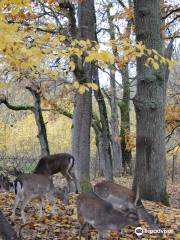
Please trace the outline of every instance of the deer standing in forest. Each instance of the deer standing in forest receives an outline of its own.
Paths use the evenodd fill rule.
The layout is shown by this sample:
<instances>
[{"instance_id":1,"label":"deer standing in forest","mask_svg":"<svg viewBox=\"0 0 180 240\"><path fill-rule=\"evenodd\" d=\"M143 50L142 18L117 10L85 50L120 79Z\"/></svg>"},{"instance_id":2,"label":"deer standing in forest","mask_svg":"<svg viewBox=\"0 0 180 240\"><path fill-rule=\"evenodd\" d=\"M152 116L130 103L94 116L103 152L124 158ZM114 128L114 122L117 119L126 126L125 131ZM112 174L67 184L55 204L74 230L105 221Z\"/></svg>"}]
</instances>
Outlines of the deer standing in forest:
<instances>
[{"instance_id":1,"label":"deer standing in forest","mask_svg":"<svg viewBox=\"0 0 180 240\"><path fill-rule=\"evenodd\" d=\"M42 157L39 161L34 171L33 172L37 174L47 174L51 175L55 174L59 172L66 178L68 184L69 192L70 190L70 185L71 181L73 181L75 185L76 191L77 194L78 192L78 190L76 178L73 172L72 171L73 165L74 167L74 162L75 160L73 156L67 153L58 153L60 154L56 154Z\"/></svg>"},{"instance_id":2,"label":"deer standing in forest","mask_svg":"<svg viewBox=\"0 0 180 240\"><path fill-rule=\"evenodd\" d=\"M89 224L95 228L97 230L98 234L98 239L105 238L107 237L107 231L110 230L117 231L122 233L125 226L134 225L136 226L139 225L139 220L137 212L133 210L129 210L125 212L122 212L115 210L111 204L98 197L95 193L91 192L86 192L88 193L82 193L78 196L77 203L77 209L78 219L80 224L79 239L81 239L82 232L86 227L86 239L88 239L88 229L89 231L88 224Z\"/></svg>"},{"instance_id":3,"label":"deer standing in forest","mask_svg":"<svg viewBox=\"0 0 180 240\"><path fill-rule=\"evenodd\" d=\"M26 221L24 210L26 206L32 199L37 198L40 200L40 214L38 215L42 216L43 204L43 200L46 196L47 195L49 200L52 204L53 205L52 210L52 214L54 213L55 205L55 201L56 191L51 178L49 175L45 175L30 173L24 173L17 177L17 178L14 183L16 196L12 214L12 219L14 222L15 216L15 211L19 204L20 206L21 215L24 225ZM60 194L59 192L59 196L65 205L66 204L67 204L68 199L67 198L67 192L63 189Z\"/></svg>"},{"instance_id":4,"label":"deer standing in forest","mask_svg":"<svg viewBox=\"0 0 180 240\"><path fill-rule=\"evenodd\" d=\"M156 230L160 228L158 218L153 216L153 214L149 213L145 208L142 203L141 198L138 198L136 202L135 200L138 194L129 189L125 187L118 184L107 181L102 181L104 182L97 183L94 187L94 192L102 199L112 204L115 209L118 210L122 211L126 211L129 209L136 209L138 214L139 218L142 219L148 223L152 230ZM139 192L138 189L137 187L137 192Z\"/></svg>"}]
</instances>

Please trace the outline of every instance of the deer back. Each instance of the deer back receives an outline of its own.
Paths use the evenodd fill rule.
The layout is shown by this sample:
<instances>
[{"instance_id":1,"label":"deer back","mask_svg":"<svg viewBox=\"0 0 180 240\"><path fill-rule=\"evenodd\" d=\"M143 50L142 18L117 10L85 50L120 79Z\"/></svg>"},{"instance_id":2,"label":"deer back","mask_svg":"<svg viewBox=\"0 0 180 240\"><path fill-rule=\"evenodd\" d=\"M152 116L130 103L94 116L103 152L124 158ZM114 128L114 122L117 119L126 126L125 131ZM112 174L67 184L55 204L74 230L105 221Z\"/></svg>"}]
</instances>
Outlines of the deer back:
<instances>
[{"instance_id":1,"label":"deer back","mask_svg":"<svg viewBox=\"0 0 180 240\"><path fill-rule=\"evenodd\" d=\"M94 190L97 195L101 198L111 203L115 209L120 210L125 210L132 209L136 210L140 219L142 219L148 223L152 230L153 229L159 229L160 226L158 222L158 218L153 216L153 214L149 213L145 208L140 198L138 193L136 194L131 190L121 185L107 181L103 181L103 182L98 183L94 186Z\"/></svg>"},{"instance_id":2,"label":"deer back","mask_svg":"<svg viewBox=\"0 0 180 240\"><path fill-rule=\"evenodd\" d=\"M17 193L17 183L19 182L21 185L21 189L22 189L24 194L26 195L30 194L31 195L44 195L49 192L54 191L54 187L53 183L51 179L48 175L40 175L32 173L24 173L17 177L15 181L15 193Z\"/></svg>"},{"instance_id":3,"label":"deer back","mask_svg":"<svg viewBox=\"0 0 180 240\"><path fill-rule=\"evenodd\" d=\"M73 167L74 163L74 157L71 155L67 153L58 153L60 154L56 154L43 157L40 159L34 171L34 173L39 174L47 174L51 175L56 174L56 173L66 171L68 168L69 170Z\"/></svg>"},{"instance_id":4,"label":"deer back","mask_svg":"<svg viewBox=\"0 0 180 240\"><path fill-rule=\"evenodd\" d=\"M102 181L104 182L97 183L94 187L94 192L101 198L106 201L111 203L114 207L115 208L124 210L127 209L134 209L136 204L135 201L138 202L136 201L140 202L140 199L136 199L137 195L134 192L127 188L112 182L106 181Z\"/></svg>"}]
</instances>

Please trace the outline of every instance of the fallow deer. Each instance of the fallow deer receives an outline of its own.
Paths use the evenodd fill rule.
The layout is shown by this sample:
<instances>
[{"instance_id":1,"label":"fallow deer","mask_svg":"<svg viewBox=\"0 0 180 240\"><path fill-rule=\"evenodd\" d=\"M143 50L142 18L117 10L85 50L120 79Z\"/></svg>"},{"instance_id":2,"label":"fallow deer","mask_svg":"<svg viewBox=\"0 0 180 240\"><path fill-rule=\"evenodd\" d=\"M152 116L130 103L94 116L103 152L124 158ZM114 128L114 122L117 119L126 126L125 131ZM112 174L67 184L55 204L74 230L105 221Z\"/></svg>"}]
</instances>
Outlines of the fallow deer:
<instances>
[{"instance_id":1,"label":"fallow deer","mask_svg":"<svg viewBox=\"0 0 180 240\"><path fill-rule=\"evenodd\" d=\"M24 210L26 206L32 199L37 198L40 200L40 216L42 216L43 204L43 200L46 196L47 195L49 200L52 204L53 205L52 209L52 213L54 213L55 205L55 199L56 191L51 178L49 175L42 175L31 173L25 173L27 174L22 174L18 176L14 183L16 196L13 210L12 215L12 220L16 219L15 218L15 211L19 204L20 205L21 215L24 224L26 221ZM63 194L58 195L65 204L67 203L67 194L65 193Z\"/></svg>"},{"instance_id":2,"label":"fallow deer","mask_svg":"<svg viewBox=\"0 0 180 240\"><path fill-rule=\"evenodd\" d=\"M77 202L77 210L78 218L80 225L79 239L81 239L82 232L88 224L92 226L97 230L98 234L98 239L102 238L107 237L107 231L110 230L121 232L122 232L124 227L131 225L135 225L135 226L139 225L139 219L136 211L128 211L123 213L116 210L115 210L111 204L105 201L98 197L95 193L89 192L85 193L81 193L78 197ZM86 228L86 239L88 239L88 231Z\"/></svg>"},{"instance_id":3,"label":"fallow deer","mask_svg":"<svg viewBox=\"0 0 180 240\"><path fill-rule=\"evenodd\" d=\"M145 208L142 203L141 198L138 198L136 202L134 202L135 198L136 198L137 194L131 190L125 187L118 184L107 181L102 181L104 182L97 183L94 187L94 192L102 199L112 204L115 209L118 210L122 211L126 211L129 209L137 209L137 212L140 219L142 219L148 223L152 230L156 230L160 228L158 218L153 216L153 214L149 213Z\"/></svg>"},{"instance_id":4,"label":"fallow deer","mask_svg":"<svg viewBox=\"0 0 180 240\"><path fill-rule=\"evenodd\" d=\"M60 154L56 154L42 157L39 161L36 167L33 172L37 174L46 174L51 175L55 174L59 172L66 178L68 185L69 191L70 189L70 185L71 181L73 181L75 185L76 191L77 194L78 192L78 190L76 178L73 172L72 171L73 165L74 167L74 162L75 160L73 156L67 153L58 153Z\"/></svg>"}]
</instances>

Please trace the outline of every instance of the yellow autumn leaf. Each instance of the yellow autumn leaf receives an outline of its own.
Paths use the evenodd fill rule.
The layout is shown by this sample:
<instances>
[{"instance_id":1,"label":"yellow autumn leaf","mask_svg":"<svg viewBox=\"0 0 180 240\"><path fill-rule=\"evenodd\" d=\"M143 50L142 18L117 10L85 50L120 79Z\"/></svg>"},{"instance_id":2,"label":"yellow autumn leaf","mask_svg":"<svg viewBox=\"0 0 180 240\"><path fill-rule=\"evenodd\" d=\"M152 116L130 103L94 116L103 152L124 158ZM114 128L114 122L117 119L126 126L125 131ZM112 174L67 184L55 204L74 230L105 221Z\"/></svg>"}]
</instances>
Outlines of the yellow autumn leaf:
<instances>
[{"instance_id":1,"label":"yellow autumn leaf","mask_svg":"<svg viewBox=\"0 0 180 240\"><path fill-rule=\"evenodd\" d=\"M150 49L146 49L146 50L149 56L150 55L152 54L152 50Z\"/></svg>"},{"instance_id":2,"label":"yellow autumn leaf","mask_svg":"<svg viewBox=\"0 0 180 240\"><path fill-rule=\"evenodd\" d=\"M154 59L158 60L159 58L159 56L158 55L154 55Z\"/></svg>"},{"instance_id":3,"label":"yellow autumn leaf","mask_svg":"<svg viewBox=\"0 0 180 240\"><path fill-rule=\"evenodd\" d=\"M79 85L80 85L78 81L75 81L73 85L75 89L79 89Z\"/></svg>"},{"instance_id":4,"label":"yellow autumn leaf","mask_svg":"<svg viewBox=\"0 0 180 240\"><path fill-rule=\"evenodd\" d=\"M84 94L86 90L86 87L85 86L81 84L79 87L79 90L78 90L80 94Z\"/></svg>"},{"instance_id":5,"label":"yellow autumn leaf","mask_svg":"<svg viewBox=\"0 0 180 240\"><path fill-rule=\"evenodd\" d=\"M167 216L163 213L165 212L161 211L158 213L158 217L161 223L166 223L167 221Z\"/></svg>"},{"instance_id":6,"label":"yellow autumn leaf","mask_svg":"<svg viewBox=\"0 0 180 240\"><path fill-rule=\"evenodd\" d=\"M180 234L176 234L176 239L180 239Z\"/></svg>"},{"instance_id":7,"label":"yellow autumn leaf","mask_svg":"<svg viewBox=\"0 0 180 240\"><path fill-rule=\"evenodd\" d=\"M93 90L97 91L98 89L98 88L97 84L93 83L92 82L91 86Z\"/></svg>"},{"instance_id":8,"label":"yellow autumn leaf","mask_svg":"<svg viewBox=\"0 0 180 240\"><path fill-rule=\"evenodd\" d=\"M152 64L154 69L157 70L159 69L159 64L158 63L153 61Z\"/></svg>"},{"instance_id":9,"label":"yellow autumn leaf","mask_svg":"<svg viewBox=\"0 0 180 240\"><path fill-rule=\"evenodd\" d=\"M69 62L70 70L71 71L73 72L75 69L75 63L72 61Z\"/></svg>"},{"instance_id":10,"label":"yellow autumn leaf","mask_svg":"<svg viewBox=\"0 0 180 240\"><path fill-rule=\"evenodd\" d=\"M58 37L60 41L63 41L61 42L65 41L66 37L63 35L59 35Z\"/></svg>"},{"instance_id":11,"label":"yellow autumn leaf","mask_svg":"<svg viewBox=\"0 0 180 240\"><path fill-rule=\"evenodd\" d=\"M9 87L9 84L7 83L0 82L0 89L5 89Z\"/></svg>"},{"instance_id":12,"label":"yellow autumn leaf","mask_svg":"<svg viewBox=\"0 0 180 240\"><path fill-rule=\"evenodd\" d=\"M98 53L94 52L90 52L92 53L89 53L87 57L86 57L84 62L91 62L97 59L98 57Z\"/></svg>"},{"instance_id":13,"label":"yellow autumn leaf","mask_svg":"<svg viewBox=\"0 0 180 240\"><path fill-rule=\"evenodd\" d=\"M98 88L97 84L93 83L86 83L86 86L89 88L93 88L91 89L97 91L98 89Z\"/></svg>"},{"instance_id":14,"label":"yellow autumn leaf","mask_svg":"<svg viewBox=\"0 0 180 240\"><path fill-rule=\"evenodd\" d=\"M179 152L180 152L180 146L178 146L174 148L174 153Z\"/></svg>"}]
</instances>

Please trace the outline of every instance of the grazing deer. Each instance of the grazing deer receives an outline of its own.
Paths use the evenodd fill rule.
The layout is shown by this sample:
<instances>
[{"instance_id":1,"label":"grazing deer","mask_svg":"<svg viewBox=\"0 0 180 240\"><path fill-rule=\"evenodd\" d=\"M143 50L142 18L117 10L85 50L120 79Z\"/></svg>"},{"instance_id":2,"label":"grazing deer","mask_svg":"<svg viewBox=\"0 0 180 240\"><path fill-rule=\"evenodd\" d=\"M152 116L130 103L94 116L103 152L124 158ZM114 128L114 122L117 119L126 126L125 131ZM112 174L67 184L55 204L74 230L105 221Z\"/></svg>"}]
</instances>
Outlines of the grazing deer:
<instances>
[{"instance_id":1,"label":"grazing deer","mask_svg":"<svg viewBox=\"0 0 180 240\"><path fill-rule=\"evenodd\" d=\"M81 239L82 232L85 228L89 224L95 228L97 230L98 234L98 239L102 238L107 237L107 231L110 230L116 231L120 232L123 231L123 228L130 225L135 225L135 226L139 225L139 219L136 211L128 211L123 213L116 210L115 210L111 204L105 201L98 197L95 193L89 192L85 193L81 193L78 197L77 202L77 209L78 219L80 224L79 239ZM88 231L86 231L86 239L88 239Z\"/></svg>"},{"instance_id":2,"label":"grazing deer","mask_svg":"<svg viewBox=\"0 0 180 240\"><path fill-rule=\"evenodd\" d=\"M111 203L116 210L125 211L128 209L137 209L137 212L140 219L142 219L148 223L152 230L156 230L160 228L158 218L153 216L151 213L147 212L147 211L143 205L141 199L138 197L137 201L135 203L134 201L137 196L133 191L125 187L118 184L107 181L102 181L104 182L97 183L94 187L94 192L102 199L106 201Z\"/></svg>"},{"instance_id":3,"label":"grazing deer","mask_svg":"<svg viewBox=\"0 0 180 240\"><path fill-rule=\"evenodd\" d=\"M55 205L55 196L57 193L53 184L51 177L47 175L40 175L32 173L26 173L21 175L16 179L14 184L16 196L12 216L13 221L15 217L15 211L19 204L20 204L21 215L24 225L26 221L24 210L26 206L32 199L37 198L40 200L40 216L42 216L43 204L43 200L47 194L49 201L53 204L52 213L54 213ZM67 201L67 196L66 192L63 196L63 192L62 194L59 194L59 196L66 205Z\"/></svg>"},{"instance_id":4,"label":"grazing deer","mask_svg":"<svg viewBox=\"0 0 180 240\"><path fill-rule=\"evenodd\" d=\"M2 174L0 176L0 193L3 192L9 191L12 186L12 184L9 179L9 178L5 176Z\"/></svg>"},{"instance_id":5,"label":"grazing deer","mask_svg":"<svg viewBox=\"0 0 180 240\"><path fill-rule=\"evenodd\" d=\"M72 171L72 169L74 165L74 161L75 161L73 156L67 153L58 153L60 154L56 154L43 157L40 159L34 171L33 172L37 174L46 174L51 175L55 174L59 172L66 178L68 184L69 192L70 190L70 185L71 181L73 181L75 185L76 191L76 193L78 193L77 182L74 174Z\"/></svg>"}]
</instances>

